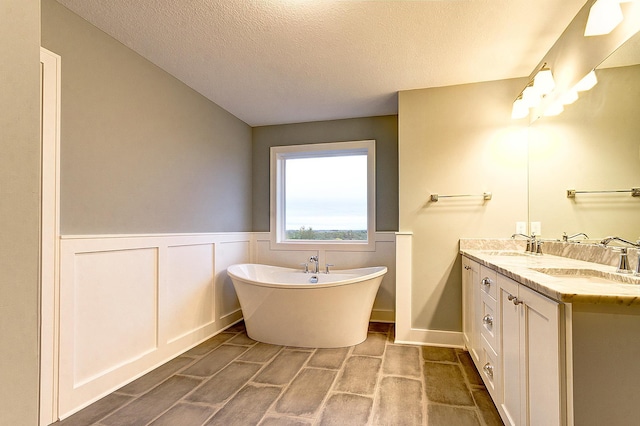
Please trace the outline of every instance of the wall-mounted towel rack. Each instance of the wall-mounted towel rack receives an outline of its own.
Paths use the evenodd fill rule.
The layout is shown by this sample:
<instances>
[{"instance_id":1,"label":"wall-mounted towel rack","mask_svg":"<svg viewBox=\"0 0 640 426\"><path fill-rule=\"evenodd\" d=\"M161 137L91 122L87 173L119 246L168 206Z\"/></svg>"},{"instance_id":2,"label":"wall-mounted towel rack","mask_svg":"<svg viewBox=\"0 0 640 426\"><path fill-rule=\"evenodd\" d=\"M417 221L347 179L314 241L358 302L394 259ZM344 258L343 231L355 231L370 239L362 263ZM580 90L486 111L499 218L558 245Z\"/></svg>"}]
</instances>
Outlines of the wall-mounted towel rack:
<instances>
[{"instance_id":1,"label":"wall-mounted towel rack","mask_svg":"<svg viewBox=\"0 0 640 426\"><path fill-rule=\"evenodd\" d=\"M575 198L576 194L581 194L604 193L630 193L634 197L640 197L640 188L632 188L628 190L601 190L585 191L587 190L578 191L574 189L567 189L567 198Z\"/></svg>"},{"instance_id":2,"label":"wall-mounted towel rack","mask_svg":"<svg viewBox=\"0 0 640 426\"><path fill-rule=\"evenodd\" d=\"M481 197L485 200L491 200L492 198L492 193L490 192L485 192L481 194L469 194L451 195L447 195L431 194L430 199L430 201L435 202L436 202L441 198L445 198L468 197Z\"/></svg>"}]
</instances>

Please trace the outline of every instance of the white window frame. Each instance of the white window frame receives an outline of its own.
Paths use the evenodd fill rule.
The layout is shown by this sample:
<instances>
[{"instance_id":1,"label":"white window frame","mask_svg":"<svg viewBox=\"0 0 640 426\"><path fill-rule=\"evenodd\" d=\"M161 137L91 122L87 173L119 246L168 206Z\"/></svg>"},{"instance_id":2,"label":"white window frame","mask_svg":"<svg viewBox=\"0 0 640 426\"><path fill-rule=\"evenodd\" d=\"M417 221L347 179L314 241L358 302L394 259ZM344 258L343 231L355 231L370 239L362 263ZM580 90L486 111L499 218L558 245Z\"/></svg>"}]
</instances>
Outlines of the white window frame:
<instances>
[{"instance_id":1,"label":"white window frame","mask_svg":"<svg viewBox=\"0 0 640 426\"><path fill-rule=\"evenodd\" d=\"M375 197L375 140L356 141L282 146L275 146L270 148L270 229L271 249L278 250L309 250L326 249L330 250L371 251L375 250L375 206L376 202ZM324 240L302 240L298 241L285 239L285 196L285 160L295 158L307 158L315 156L341 156L355 153L367 155L367 240L352 240L346 241ZM322 185L321 181L309 184Z\"/></svg>"}]
</instances>

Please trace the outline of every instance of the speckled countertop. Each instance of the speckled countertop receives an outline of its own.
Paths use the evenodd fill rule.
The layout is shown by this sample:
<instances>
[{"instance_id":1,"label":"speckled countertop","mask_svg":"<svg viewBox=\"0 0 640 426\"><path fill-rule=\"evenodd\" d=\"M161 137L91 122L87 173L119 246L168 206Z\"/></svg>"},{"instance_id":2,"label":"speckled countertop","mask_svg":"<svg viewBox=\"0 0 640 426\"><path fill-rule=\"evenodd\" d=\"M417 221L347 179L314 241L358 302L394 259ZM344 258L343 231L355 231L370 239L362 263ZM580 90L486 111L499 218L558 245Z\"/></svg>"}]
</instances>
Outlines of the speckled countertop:
<instances>
[{"instance_id":1,"label":"speckled countertop","mask_svg":"<svg viewBox=\"0 0 640 426\"><path fill-rule=\"evenodd\" d=\"M530 288L555 300L568 303L612 304L626 306L640 306L640 277L629 274L618 274L614 266L548 254L540 256L525 254L521 241L507 240L502 244L487 243L488 239L479 244L477 240L460 240L460 253ZM549 275L549 273L569 275L564 277Z\"/></svg>"}]
</instances>

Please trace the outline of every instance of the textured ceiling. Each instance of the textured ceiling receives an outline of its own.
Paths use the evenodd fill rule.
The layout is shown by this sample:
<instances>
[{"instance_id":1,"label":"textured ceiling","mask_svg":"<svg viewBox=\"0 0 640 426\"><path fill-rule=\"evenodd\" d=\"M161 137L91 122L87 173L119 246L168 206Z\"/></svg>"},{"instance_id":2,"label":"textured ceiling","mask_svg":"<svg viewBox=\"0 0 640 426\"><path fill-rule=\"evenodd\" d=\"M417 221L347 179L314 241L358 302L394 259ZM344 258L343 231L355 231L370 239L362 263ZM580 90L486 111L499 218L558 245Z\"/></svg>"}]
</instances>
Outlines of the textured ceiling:
<instances>
[{"instance_id":1,"label":"textured ceiling","mask_svg":"<svg viewBox=\"0 0 640 426\"><path fill-rule=\"evenodd\" d=\"M439 0L407 1L254 0L57 0L62 4L250 125L254 126L392 114L397 114L397 91L442 86L528 76L582 6L586 0Z\"/></svg>"}]
</instances>

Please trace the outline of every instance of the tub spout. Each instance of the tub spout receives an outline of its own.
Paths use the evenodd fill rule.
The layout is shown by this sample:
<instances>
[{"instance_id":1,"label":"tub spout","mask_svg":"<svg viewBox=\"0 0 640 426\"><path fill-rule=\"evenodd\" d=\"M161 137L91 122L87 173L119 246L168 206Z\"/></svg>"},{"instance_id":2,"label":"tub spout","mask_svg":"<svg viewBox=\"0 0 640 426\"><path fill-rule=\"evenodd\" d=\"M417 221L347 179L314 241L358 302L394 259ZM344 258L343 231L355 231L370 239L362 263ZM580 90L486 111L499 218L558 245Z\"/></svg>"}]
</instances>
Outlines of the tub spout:
<instances>
[{"instance_id":1,"label":"tub spout","mask_svg":"<svg viewBox=\"0 0 640 426\"><path fill-rule=\"evenodd\" d=\"M319 273L319 264L318 257L317 255L315 256L311 256L309 260L310 262L314 262L315 264L314 269L314 273Z\"/></svg>"}]
</instances>

